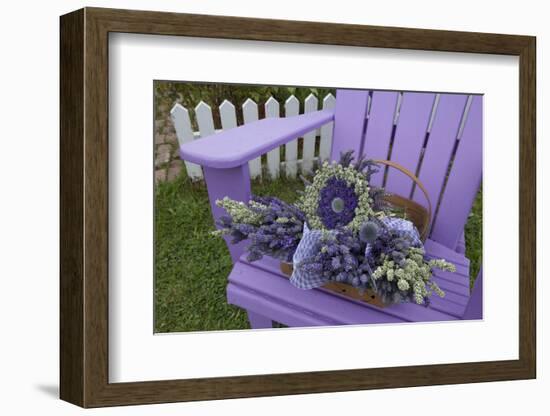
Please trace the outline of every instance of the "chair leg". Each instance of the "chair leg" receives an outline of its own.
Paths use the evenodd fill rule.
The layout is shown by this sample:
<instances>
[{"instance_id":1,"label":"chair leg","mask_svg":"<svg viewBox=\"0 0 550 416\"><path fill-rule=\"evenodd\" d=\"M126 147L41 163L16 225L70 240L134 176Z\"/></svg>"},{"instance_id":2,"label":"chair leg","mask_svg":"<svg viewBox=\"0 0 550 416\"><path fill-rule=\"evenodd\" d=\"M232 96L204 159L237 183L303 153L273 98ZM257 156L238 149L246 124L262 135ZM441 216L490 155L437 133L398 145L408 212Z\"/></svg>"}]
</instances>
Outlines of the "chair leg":
<instances>
[{"instance_id":1,"label":"chair leg","mask_svg":"<svg viewBox=\"0 0 550 416\"><path fill-rule=\"evenodd\" d=\"M271 328L273 327L273 321L270 319L264 316L250 310L247 310L248 317L249 319L250 325L252 329Z\"/></svg>"}]
</instances>

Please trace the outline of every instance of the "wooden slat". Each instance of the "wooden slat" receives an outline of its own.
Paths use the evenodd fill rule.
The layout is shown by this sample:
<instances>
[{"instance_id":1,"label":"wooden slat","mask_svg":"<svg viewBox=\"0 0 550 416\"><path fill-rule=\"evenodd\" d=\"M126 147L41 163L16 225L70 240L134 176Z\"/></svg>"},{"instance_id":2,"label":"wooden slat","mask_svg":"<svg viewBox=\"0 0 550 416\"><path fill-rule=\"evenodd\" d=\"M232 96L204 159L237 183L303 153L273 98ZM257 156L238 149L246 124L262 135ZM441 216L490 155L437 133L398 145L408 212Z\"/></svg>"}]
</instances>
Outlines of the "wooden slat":
<instances>
[{"instance_id":1,"label":"wooden slat","mask_svg":"<svg viewBox=\"0 0 550 416\"><path fill-rule=\"evenodd\" d=\"M297 175L298 144L298 139L296 139L291 141L285 145L285 162L286 160L285 168L287 177L291 178L295 178ZM285 102L285 117L290 117L295 116L299 114L299 102L297 98L292 94Z\"/></svg>"},{"instance_id":2,"label":"wooden slat","mask_svg":"<svg viewBox=\"0 0 550 416\"><path fill-rule=\"evenodd\" d=\"M242 109L243 113L243 119L245 124L254 122L258 120L258 107L256 103L249 98L243 103ZM257 157L250 161L249 160L249 164L250 178L255 179L261 177L262 173L261 166L261 157Z\"/></svg>"},{"instance_id":3,"label":"wooden slat","mask_svg":"<svg viewBox=\"0 0 550 416\"><path fill-rule=\"evenodd\" d=\"M337 325L348 324L375 323L404 322L402 318L387 314L374 307L357 303L352 300L346 301L339 297L320 290L306 290L298 289L291 285L288 279L281 275L272 273L256 263L252 264L237 262L229 277L229 283L252 291L256 294L259 308L264 307L264 299L277 304L284 309L292 311L296 310L306 315L313 317L321 322L331 321ZM232 299L236 305L240 305L240 299Z\"/></svg>"},{"instance_id":4,"label":"wooden slat","mask_svg":"<svg viewBox=\"0 0 550 416\"><path fill-rule=\"evenodd\" d=\"M230 102L228 100L224 100L219 108L220 115L222 128L225 131L237 127L237 122L235 106Z\"/></svg>"},{"instance_id":5,"label":"wooden slat","mask_svg":"<svg viewBox=\"0 0 550 416\"><path fill-rule=\"evenodd\" d=\"M391 160L400 164L414 173L417 167L425 137L434 101L435 94L427 93L422 93L404 92L403 97L391 153ZM389 168L385 186L388 191L408 198L412 189L413 181L399 171Z\"/></svg>"},{"instance_id":6,"label":"wooden slat","mask_svg":"<svg viewBox=\"0 0 550 416\"><path fill-rule=\"evenodd\" d=\"M454 248L450 248L439 243L429 238L424 242L424 247L427 255L436 258L443 258L456 264L462 267L469 267L469 260L462 254L457 253Z\"/></svg>"},{"instance_id":7,"label":"wooden slat","mask_svg":"<svg viewBox=\"0 0 550 416\"><path fill-rule=\"evenodd\" d=\"M437 270L435 273L438 279L445 280L451 283L470 289L470 267L464 267L457 263L453 263L456 267L456 272L450 272L442 270ZM436 259L445 258L440 256L427 256L428 260ZM462 293L462 289L458 292ZM449 262L450 260L445 259Z\"/></svg>"},{"instance_id":8,"label":"wooden slat","mask_svg":"<svg viewBox=\"0 0 550 416\"><path fill-rule=\"evenodd\" d=\"M277 179L279 175L280 165L280 148L278 147L267 152L267 165L269 176L273 179ZM280 112L278 101L271 97L265 102L265 112L266 118L280 118L279 110Z\"/></svg>"},{"instance_id":9,"label":"wooden slat","mask_svg":"<svg viewBox=\"0 0 550 416\"><path fill-rule=\"evenodd\" d=\"M460 305L449 301L446 297L442 298L436 295L432 295L430 299L430 304L429 309L453 316L459 320L462 316L465 309L465 305Z\"/></svg>"},{"instance_id":10,"label":"wooden slat","mask_svg":"<svg viewBox=\"0 0 550 416\"><path fill-rule=\"evenodd\" d=\"M247 270L248 275L243 276L231 273L229 280L235 283L249 287L261 293L274 294L280 299L284 299L286 303L292 303L309 309L313 312L328 316L326 311L330 311L330 317L346 323L372 323L368 310L373 309L387 315L387 322L393 322L396 318L400 320L418 322L457 319L456 312L464 306L448 302L444 299L436 300L434 308L429 308L411 303L406 303L394 305L381 309L364 302L341 296L334 292L330 292L327 299L320 295L326 293L321 290L303 290L294 288L282 274L279 269L279 262L274 259L265 257L261 260L253 263L248 263L241 258L240 264L248 264L256 269L266 271L275 278L281 278L287 282L279 283L276 279L277 291L269 287L271 279L262 281L258 273L251 270ZM349 315L343 311L350 302L362 308L350 311L358 315ZM331 297L335 298L338 302L333 306ZM299 303L295 303L291 300L295 297Z\"/></svg>"},{"instance_id":11,"label":"wooden slat","mask_svg":"<svg viewBox=\"0 0 550 416\"><path fill-rule=\"evenodd\" d=\"M470 292L469 286L462 283L469 283L469 276L460 275L456 273L453 274L453 279L445 279L440 277L438 273L439 271L435 269L432 279L446 292L451 292L457 295L459 295L467 299L469 298Z\"/></svg>"},{"instance_id":12,"label":"wooden slat","mask_svg":"<svg viewBox=\"0 0 550 416\"><path fill-rule=\"evenodd\" d=\"M357 156L361 150L367 107L367 103L369 92L365 90L354 90L338 89L335 108L335 114L334 135L331 156L331 160L339 160L342 152L353 150Z\"/></svg>"},{"instance_id":13,"label":"wooden slat","mask_svg":"<svg viewBox=\"0 0 550 416\"><path fill-rule=\"evenodd\" d=\"M440 97L438 106L424 154L420 171L418 176L428 192L434 210L439 198L440 194L447 172L448 165L451 158L467 99L467 95L443 94ZM424 194L416 187L413 197L414 200L422 204L426 203Z\"/></svg>"},{"instance_id":14,"label":"wooden slat","mask_svg":"<svg viewBox=\"0 0 550 416\"><path fill-rule=\"evenodd\" d=\"M321 127L320 132L320 144L319 159L322 161L328 159L330 156L332 145L333 134L334 122L331 122ZM336 100L334 96L330 93L325 96L323 100L323 109L333 109L335 106Z\"/></svg>"},{"instance_id":15,"label":"wooden slat","mask_svg":"<svg viewBox=\"0 0 550 416\"><path fill-rule=\"evenodd\" d=\"M209 137L184 144L179 151L184 159L206 166L221 168L235 167L281 146L292 140L333 120L334 116L333 110L321 110L316 112L285 118L268 118L244 125L240 128L223 131Z\"/></svg>"},{"instance_id":16,"label":"wooden slat","mask_svg":"<svg viewBox=\"0 0 550 416\"><path fill-rule=\"evenodd\" d=\"M314 129L313 131L309 132L304 135L303 142L302 172L303 174L307 174L311 173L313 167L313 163L315 148L316 133ZM318 100L313 94L309 94L304 103L304 113L310 113L318 110Z\"/></svg>"},{"instance_id":17,"label":"wooden slat","mask_svg":"<svg viewBox=\"0 0 550 416\"><path fill-rule=\"evenodd\" d=\"M266 294L262 294L253 289L230 283L227 287L227 301L229 304L236 305L248 311L260 311L264 314L269 315L272 320L291 327L305 327L342 325L342 322L337 321L327 316L312 313L308 310L292 304L281 302L278 298L271 297ZM251 326L255 323L251 322Z\"/></svg>"},{"instance_id":18,"label":"wooden slat","mask_svg":"<svg viewBox=\"0 0 550 416\"><path fill-rule=\"evenodd\" d=\"M190 118L188 110L177 102L170 112L178 140L178 143L180 147L185 143L194 140L194 136ZM200 180L203 176L201 166L194 163L185 161L185 165L188 176L193 180Z\"/></svg>"},{"instance_id":19,"label":"wooden slat","mask_svg":"<svg viewBox=\"0 0 550 416\"><path fill-rule=\"evenodd\" d=\"M482 170L482 96L473 96L462 136L460 139L456 153L434 222L431 235L432 239L448 247L455 248L462 232L481 182Z\"/></svg>"},{"instance_id":20,"label":"wooden slat","mask_svg":"<svg viewBox=\"0 0 550 416\"><path fill-rule=\"evenodd\" d=\"M427 132L430 133L432 128L435 117L441 96L440 92L435 95L433 106L427 129Z\"/></svg>"},{"instance_id":21,"label":"wooden slat","mask_svg":"<svg viewBox=\"0 0 550 416\"><path fill-rule=\"evenodd\" d=\"M392 132L394 119L399 93L395 92L373 91L370 111L368 123L364 141L363 152L367 158L374 159L381 159L383 160L387 158ZM372 175L371 180L371 184L378 186L382 186L384 170L382 166L377 174Z\"/></svg>"},{"instance_id":22,"label":"wooden slat","mask_svg":"<svg viewBox=\"0 0 550 416\"><path fill-rule=\"evenodd\" d=\"M200 101L198 105L195 107L195 111L197 122L199 129L201 138L207 137L215 134L215 131L211 107L203 101Z\"/></svg>"},{"instance_id":23,"label":"wooden slat","mask_svg":"<svg viewBox=\"0 0 550 416\"><path fill-rule=\"evenodd\" d=\"M469 290L467 293L463 285L454 284L451 281L439 278L435 273L432 277L433 282L435 282L445 293L444 300L449 301L462 306L466 306L469 298ZM435 293L432 297L438 297Z\"/></svg>"}]
</instances>

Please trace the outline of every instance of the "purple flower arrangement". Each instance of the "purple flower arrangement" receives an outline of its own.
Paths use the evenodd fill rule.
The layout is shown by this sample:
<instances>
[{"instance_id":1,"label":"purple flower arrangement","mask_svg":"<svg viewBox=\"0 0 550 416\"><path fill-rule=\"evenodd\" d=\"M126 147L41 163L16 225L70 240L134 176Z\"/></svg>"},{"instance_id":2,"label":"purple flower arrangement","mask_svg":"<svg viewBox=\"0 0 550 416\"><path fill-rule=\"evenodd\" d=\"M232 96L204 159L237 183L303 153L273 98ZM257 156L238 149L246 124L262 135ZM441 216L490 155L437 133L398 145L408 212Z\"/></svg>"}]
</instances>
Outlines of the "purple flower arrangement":
<instances>
[{"instance_id":1,"label":"purple flower arrangement","mask_svg":"<svg viewBox=\"0 0 550 416\"><path fill-rule=\"evenodd\" d=\"M379 169L374 162L360 157L354 164L353 151L342 154L339 163L323 163L316 172L311 182L306 182L305 190L296 204L290 204L274 197L254 197L247 203L225 199L216 202L229 214L218 219L218 234L230 236L234 244L248 239L247 255L248 261L257 261L265 255L293 264L292 284L301 289L310 289L322 286L330 281L349 284L361 292L370 289L386 304L406 302L428 305L430 296L434 292L441 296L445 295L432 280L432 268L454 271L454 265L442 260L426 260L418 231L412 222L398 216L384 200L385 190L370 186L370 176Z\"/></svg>"},{"instance_id":2,"label":"purple flower arrangement","mask_svg":"<svg viewBox=\"0 0 550 416\"><path fill-rule=\"evenodd\" d=\"M352 187L347 184L344 180L332 177L327 182L319 194L319 201L317 210L317 214L326 228L333 229L347 224L355 217L355 210L358 204L358 198Z\"/></svg>"},{"instance_id":3,"label":"purple flower arrangement","mask_svg":"<svg viewBox=\"0 0 550 416\"><path fill-rule=\"evenodd\" d=\"M265 255L287 262L291 262L295 251L301 239L305 221L305 216L297 207L274 197L265 197L253 196L251 201L246 205L242 203L226 199L217 202L231 214L220 217L217 223L223 234L231 236L231 242L235 244L248 238L249 242L247 248L247 260L252 261L259 260Z\"/></svg>"}]
</instances>

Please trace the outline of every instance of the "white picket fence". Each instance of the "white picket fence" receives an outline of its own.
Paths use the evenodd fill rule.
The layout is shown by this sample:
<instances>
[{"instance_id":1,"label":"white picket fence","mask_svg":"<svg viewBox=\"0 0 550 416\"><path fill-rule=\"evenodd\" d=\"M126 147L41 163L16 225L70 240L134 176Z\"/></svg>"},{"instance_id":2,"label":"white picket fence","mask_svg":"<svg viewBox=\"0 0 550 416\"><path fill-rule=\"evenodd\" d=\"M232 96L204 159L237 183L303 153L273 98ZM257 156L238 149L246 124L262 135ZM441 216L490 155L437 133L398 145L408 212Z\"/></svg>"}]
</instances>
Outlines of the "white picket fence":
<instances>
[{"instance_id":1,"label":"white picket fence","mask_svg":"<svg viewBox=\"0 0 550 416\"><path fill-rule=\"evenodd\" d=\"M329 157L332 140L333 123L331 121L319 129L303 135L302 159L298 159L298 139L285 144L284 160L281 160L280 147L267 153L267 164L263 167L259 157L249 162L250 178L260 178L267 173L268 177L272 179L279 178L283 173L290 178L295 178L298 172L307 173L311 172L315 161L319 159L325 159ZM189 111L179 103L175 104L170 112L180 146L184 143L206 137L237 126L236 106L225 99L219 108L222 128L218 130L215 129L211 106L202 101L195 107L196 124L199 128L199 132L194 132ZM242 105L242 118L245 124L259 120L258 105L249 97ZM293 94L284 102L284 118L299 115L300 104L298 99ZM278 101L271 97L265 103L265 117L280 117L280 106ZM201 167L193 163L185 162L188 175L192 180L200 180L203 176ZM304 101L304 109L306 113L319 110L319 99L311 93ZM322 101L322 109L330 109L335 107L335 97L331 94L327 94ZM315 147L316 137L320 137L319 155L315 155ZM262 141L262 136L257 138Z\"/></svg>"}]
</instances>

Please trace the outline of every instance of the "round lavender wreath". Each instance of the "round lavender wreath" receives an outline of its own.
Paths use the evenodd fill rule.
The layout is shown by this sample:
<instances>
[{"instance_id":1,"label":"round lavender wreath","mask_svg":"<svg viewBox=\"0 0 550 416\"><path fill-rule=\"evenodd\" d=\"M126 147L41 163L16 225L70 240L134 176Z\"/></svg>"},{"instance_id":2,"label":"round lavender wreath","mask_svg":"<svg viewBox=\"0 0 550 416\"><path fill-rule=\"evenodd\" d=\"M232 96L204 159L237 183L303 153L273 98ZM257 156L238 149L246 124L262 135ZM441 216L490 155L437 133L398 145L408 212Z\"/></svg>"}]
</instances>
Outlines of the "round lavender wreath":
<instances>
[{"instance_id":1,"label":"round lavender wreath","mask_svg":"<svg viewBox=\"0 0 550 416\"><path fill-rule=\"evenodd\" d=\"M358 198L352 186L348 185L345 180L332 177L326 181L325 187L320 190L317 214L324 226L329 229L333 229L339 226L344 226L353 220L358 203Z\"/></svg>"},{"instance_id":2,"label":"round lavender wreath","mask_svg":"<svg viewBox=\"0 0 550 416\"><path fill-rule=\"evenodd\" d=\"M305 214L308 222L312 229L329 230L343 227L353 232L358 232L362 224L375 214L371 206L373 201L369 193L369 184L365 174L352 165L324 162L314 177L312 183L307 187L298 204Z\"/></svg>"}]
</instances>

